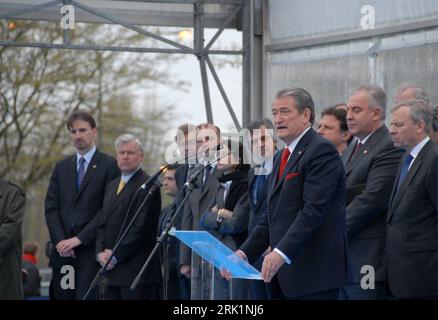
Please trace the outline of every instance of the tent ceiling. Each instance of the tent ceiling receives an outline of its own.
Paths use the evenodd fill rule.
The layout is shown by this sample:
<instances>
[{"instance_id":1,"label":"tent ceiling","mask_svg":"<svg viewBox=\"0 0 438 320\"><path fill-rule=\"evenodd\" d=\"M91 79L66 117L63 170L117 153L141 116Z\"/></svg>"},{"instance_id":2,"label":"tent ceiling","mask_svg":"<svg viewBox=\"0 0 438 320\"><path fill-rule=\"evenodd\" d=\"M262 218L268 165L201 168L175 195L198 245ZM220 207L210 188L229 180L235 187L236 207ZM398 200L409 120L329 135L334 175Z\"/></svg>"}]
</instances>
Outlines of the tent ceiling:
<instances>
[{"instance_id":1,"label":"tent ceiling","mask_svg":"<svg viewBox=\"0 0 438 320\"><path fill-rule=\"evenodd\" d=\"M139 25L160 26L185 27L193 27L194 15L194 0L151 0L147 1L139 0L134 1L130 0L76 0L78 2L130 23ZM216 28L220 27L222 22L228 17L236 4L243 2L240 0L205 0L205 12L204 19L205 27L210 28ZM39 20L48 21L59 21L61 17L60 9L60 5L50 7L17 16L13 19ZM49 2L51 0L0 0L0 15L10 12ZM75 15L76 22L87 22L108 23L104 19L83 11L76 8ZM233 19L227 28L238 28L239 20Z\"/></svg>"}]
</instances>

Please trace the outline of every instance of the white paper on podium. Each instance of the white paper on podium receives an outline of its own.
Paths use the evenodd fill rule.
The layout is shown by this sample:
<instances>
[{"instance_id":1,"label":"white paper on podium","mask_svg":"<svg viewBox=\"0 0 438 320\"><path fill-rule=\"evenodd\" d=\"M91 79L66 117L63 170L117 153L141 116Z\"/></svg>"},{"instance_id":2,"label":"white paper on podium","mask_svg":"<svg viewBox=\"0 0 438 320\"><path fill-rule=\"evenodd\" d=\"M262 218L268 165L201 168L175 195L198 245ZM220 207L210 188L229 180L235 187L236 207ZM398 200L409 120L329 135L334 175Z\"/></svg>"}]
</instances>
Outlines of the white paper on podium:
<instances>
[{"instance_id":1,"label":"white paper on podium","mask_svg":"<svg viewBox=\"0 0 438 320\"><path fill-rule=\"evenodd\" d=\"M233 278L261 280L261 274L259 271L244 260L234 254L235 253L216 238L206 231L178 231L173 229L168 233L176 237L181 241L188 246L201 257L220 270L220 269L224 268L230 271Z\"/></svg>"}]
</instances>

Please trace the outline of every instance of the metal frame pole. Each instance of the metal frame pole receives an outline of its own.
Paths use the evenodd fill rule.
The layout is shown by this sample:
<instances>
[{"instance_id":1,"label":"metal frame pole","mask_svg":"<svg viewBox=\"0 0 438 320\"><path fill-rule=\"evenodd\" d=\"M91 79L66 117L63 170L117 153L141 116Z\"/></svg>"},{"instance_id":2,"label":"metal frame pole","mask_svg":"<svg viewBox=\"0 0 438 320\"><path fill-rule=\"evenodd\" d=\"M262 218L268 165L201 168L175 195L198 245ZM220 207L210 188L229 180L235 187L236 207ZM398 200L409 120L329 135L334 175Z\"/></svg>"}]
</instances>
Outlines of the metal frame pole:
<instances>
[{"instance_id":1,"label":"metal frame pole","mask_svg":"<svg viewBox=\"0 0 438 320\"><path fill-rule=\"evenodd\" d=\"M210 93L209 89L208 78L206 67L205 55L204 46L204 0L198 0L194 5L194 9L195 13L194 18L195 19L194 24L195 28L194 37L194 41L195 53L197 56L199 61L204 95L205 106L206 110L207 122L213 123L213 115L212 110Z\"/></svg>"}]
</instances>

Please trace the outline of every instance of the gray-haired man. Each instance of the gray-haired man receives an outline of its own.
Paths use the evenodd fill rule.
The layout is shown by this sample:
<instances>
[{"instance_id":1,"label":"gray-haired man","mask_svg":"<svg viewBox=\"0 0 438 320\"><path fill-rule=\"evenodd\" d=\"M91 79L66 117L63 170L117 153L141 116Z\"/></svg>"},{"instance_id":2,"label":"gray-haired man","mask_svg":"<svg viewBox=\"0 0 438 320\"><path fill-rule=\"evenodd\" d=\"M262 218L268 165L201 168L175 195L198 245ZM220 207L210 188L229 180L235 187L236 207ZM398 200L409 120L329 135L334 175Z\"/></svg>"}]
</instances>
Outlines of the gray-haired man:
<instances>
[{"instance_id":1,"label":"gray-haired man","mask_svg":"<svg viewBox=\"0 0 438 320\"><path fill-rule=\"evenodd\" d=\"M112 300L153 299L158 298L160 268L158 254L154 258L134 291L130 290L130 286L147 258L155 243L158 222L161 206L160 193L157 189L150 197L141 210L134 223L124 239L121 243L107 268L108 288L104 298ZM110 183L106 191L98 229L96 243L96 258L102 267L108 260L117 241L147 196L150 188L140 189L140 187L149 177L141 168L144 155L141 143L136 137L130 134L126 134L119 137L115 142L117 154L117 163L122 175Z\"/></svg>"}]
</instances>

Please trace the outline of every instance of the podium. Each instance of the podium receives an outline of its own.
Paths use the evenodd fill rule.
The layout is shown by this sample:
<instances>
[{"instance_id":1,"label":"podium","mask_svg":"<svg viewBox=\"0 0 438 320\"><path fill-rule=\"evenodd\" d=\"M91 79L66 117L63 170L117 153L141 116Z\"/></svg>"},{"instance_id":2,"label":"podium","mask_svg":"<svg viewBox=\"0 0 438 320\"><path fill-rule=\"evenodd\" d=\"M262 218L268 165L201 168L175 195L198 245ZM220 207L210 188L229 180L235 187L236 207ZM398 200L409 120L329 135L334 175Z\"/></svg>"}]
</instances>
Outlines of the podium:
<instances>
[{"instance_id":1,"label":"podium","mask_svg":"<svg viewBox=\"0 0 438 320\"><path fill-rule=\"evenodd\" d=\"M261 280L261 276L260 272L244 260L234 254L232 250L226 246L216 238L206 231L178 231L173 228L168 233L177 238L186 245L192 249L192 254L191 295L191 300L225 300L233 297L229 294L238 290L238 287L242 285L242 279ZM222 268L229 270L232 276L232 280L229 283L219 275Z\"/></svg>"}]
</instances>

